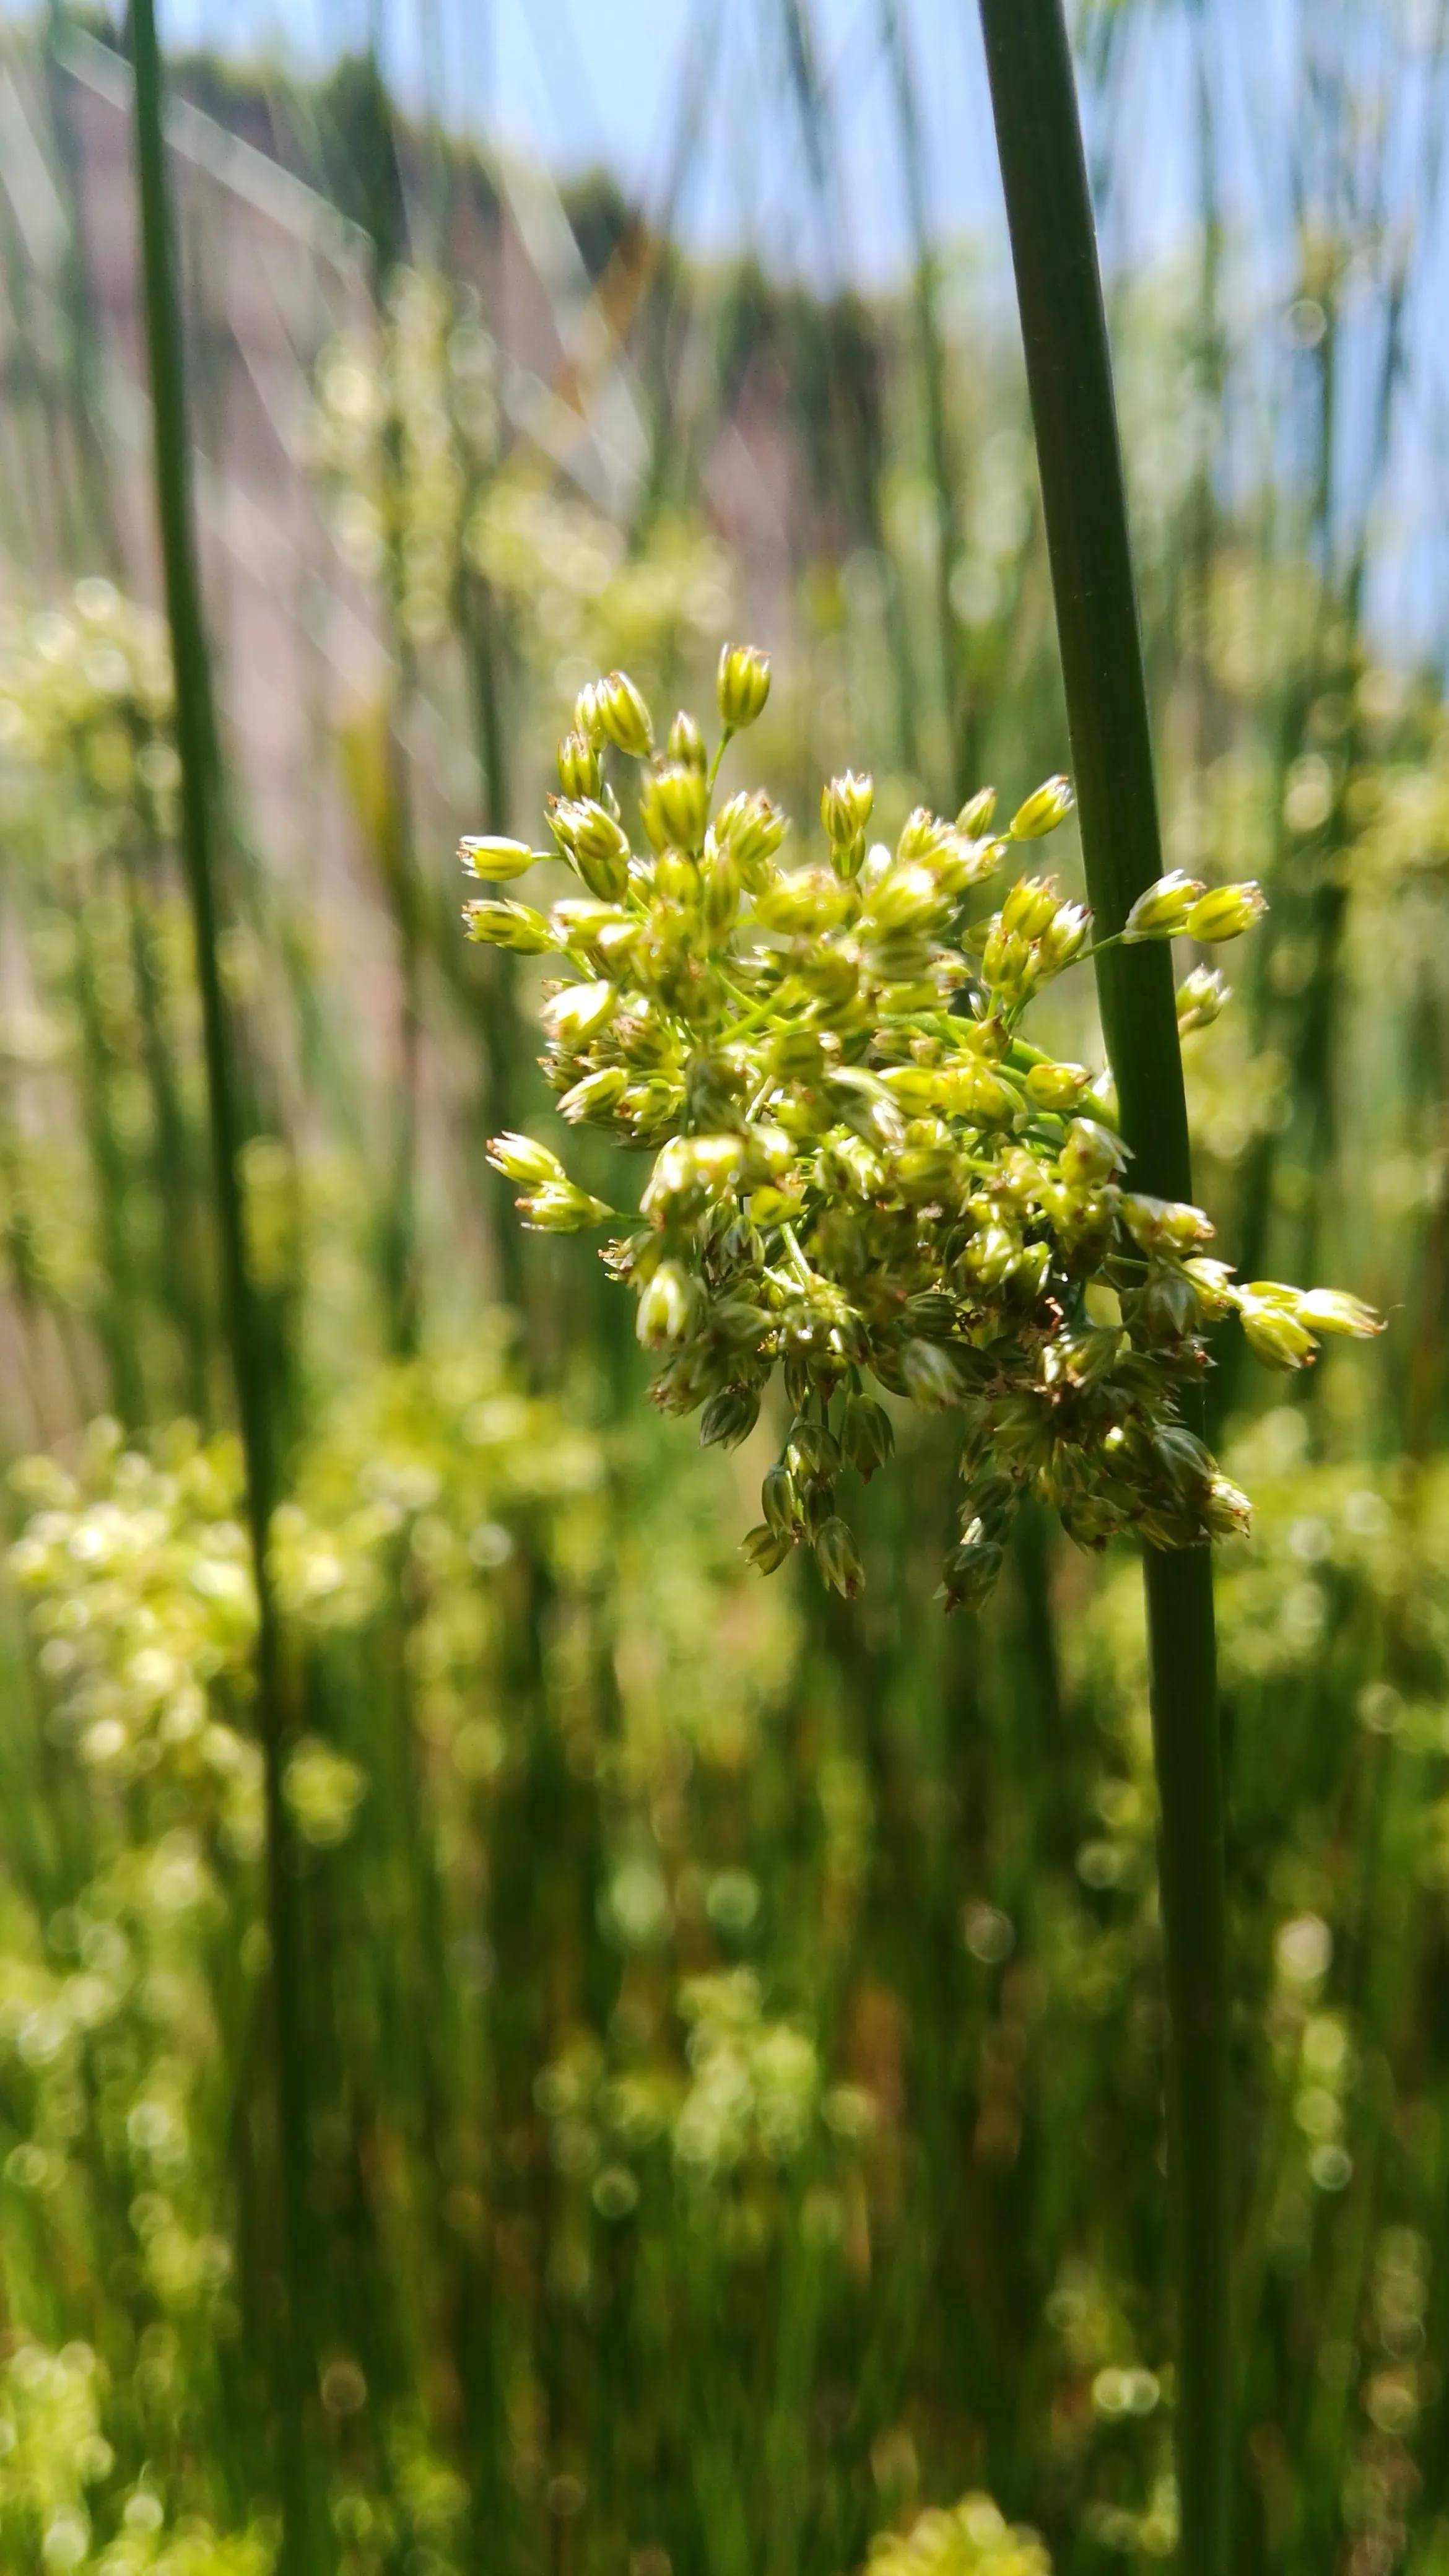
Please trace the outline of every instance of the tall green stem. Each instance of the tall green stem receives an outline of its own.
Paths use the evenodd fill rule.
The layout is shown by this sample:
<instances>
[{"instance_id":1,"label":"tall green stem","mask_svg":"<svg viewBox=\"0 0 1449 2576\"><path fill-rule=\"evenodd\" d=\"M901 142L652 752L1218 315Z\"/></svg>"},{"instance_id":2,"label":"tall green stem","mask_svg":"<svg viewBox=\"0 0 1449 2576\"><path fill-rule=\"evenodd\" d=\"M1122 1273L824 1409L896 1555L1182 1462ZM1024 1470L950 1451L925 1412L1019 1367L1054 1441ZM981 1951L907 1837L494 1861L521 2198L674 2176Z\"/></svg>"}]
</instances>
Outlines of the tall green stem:
<instances>
[{"instance_id":1,"label":"tall green stem","mask_svg":"<svg viewBox=\"0 0 1449 2576\"><path fill-rule=\"evenodd\" d=\"M310 2565L305 2407L309 2396L307 2156L301 1942L283 1782L291 1725L282 1676L279 1633L268 1563L268 1537L278 1489L267 1343L248 1257L238 1160L243 1135L231 1033L219 970L215 840L220 785L217 734L193 540L185 390L163 132L163 79L152 0L132 0L135 130L157 498L165 593L173 656L177 747L181 765L182 855L195 941L209 1107L214 1190L231 1363L245 1467L247 1516L257 1607L255 1670L257 1720L264 1762L267 1907L275 2029L283 2258L275 2386L278 2460L283 2510L282 2576L306 2576Z\"/></svg>"},{"instance_id":2,"label":"tall green stem","mask_svg":"<svg viewBox=\"0 0 1449 2576\"><path fill-rule=\"evenodd\" d=\"M1034 423L1088 888L1102 936L1118 932L1135 897L1163 872L1148 712L1105 314L1071 58L1060 0L980 0ZM1161 1805L1160 1873L1169 2016L1169 2146L1178 2286L1177 2450L1184 2576L1225 2576L1229 2564L1230 2218L1223 1801L1210 1558L1206 1551L1144 1553L1153 1734ZM1191 1197L1189 1140L1168 950L1149 945L1110 949L1096 965L1102 1020L1136 1187L1171 1199Z\"/></svg>"}]
</instances>

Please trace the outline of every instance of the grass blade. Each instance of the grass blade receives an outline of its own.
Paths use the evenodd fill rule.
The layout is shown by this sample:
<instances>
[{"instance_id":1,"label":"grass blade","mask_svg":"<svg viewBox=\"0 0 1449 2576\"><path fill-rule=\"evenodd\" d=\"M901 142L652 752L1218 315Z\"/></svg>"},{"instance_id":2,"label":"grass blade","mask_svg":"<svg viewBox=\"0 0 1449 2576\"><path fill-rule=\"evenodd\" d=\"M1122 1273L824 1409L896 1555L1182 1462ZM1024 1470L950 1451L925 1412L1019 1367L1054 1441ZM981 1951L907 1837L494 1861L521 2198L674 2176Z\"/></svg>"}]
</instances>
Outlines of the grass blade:
<instances>
[{"instance_id":1,"label":"grass blade","mask_svg":"<svg viewBox=\"0 0 1449 2576\"><path fill-rule=\"evenodd\" d=\"M192 537L185 391L163 131L162 72L152 0L133 0L134 109L148 361L154 418L154 459L166 602L174 662L177 749L181 765L182 859L196 948L218 1229L230 1358L244 1458L250 1547L257 1602L256 1705L265 1772L266 1893L275 2030L284 2270L276 2381L279 2472L283 2507L282 2576L304 2576L309 2566L307 2461L303 2410L310 2393L307 2344L306 2110L298 1906L283 1785L290 1730L268 1560L269 1531L277 1492L277 1462L264 1328L249 1264L238 1162L243 1137L231 1033L219 969L216 856L219 762L209 663Z\"/></svg>"}]
</instances>

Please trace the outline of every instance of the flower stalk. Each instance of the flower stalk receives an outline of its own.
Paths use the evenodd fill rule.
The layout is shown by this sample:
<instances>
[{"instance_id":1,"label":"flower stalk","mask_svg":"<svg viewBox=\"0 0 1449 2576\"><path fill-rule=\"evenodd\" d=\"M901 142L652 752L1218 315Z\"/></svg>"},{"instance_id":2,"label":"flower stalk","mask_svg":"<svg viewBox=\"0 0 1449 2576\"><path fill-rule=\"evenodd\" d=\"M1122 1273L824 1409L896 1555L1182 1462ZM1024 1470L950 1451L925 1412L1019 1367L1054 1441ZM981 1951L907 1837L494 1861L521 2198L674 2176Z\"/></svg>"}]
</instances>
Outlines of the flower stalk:
<instances>
[{"instance_id":1,"label":"flower stalk","mask_svg":"<svg viewBox=\"0 0 1449 2576\"><path fill-rule=\"evenodd\" d=\"M254 1689L264 1771L267 1923L275 2030L283 2266L277 2326L276 2416L283 2527L280 2576L305 2576L310 2564L305 2406L309 2392L307 2163L301 1941L283 1781L291 1734L267 1548L278 1483L271 1382L264 1327L248 1255L239 1163L244 1135L232 1036L219 968L216 839L220 777L217 733L193 539L183 358L163 129L163 75L152 0L132 0L134 107L147 351L154 424L154 463L165 595L174 669L176 746L180 763L181 853L196 951L216 1213L230 1361L245 1469L246 1509L257 1610Z\"/></svg>"},{"instance_id":2,"label":"flower stalk","mask_svg":"<svg viewBox=\"0 0 1449 2576\"><path fill-rule=\"evenodd\" d=\"M1104 948L1095 961L1101 1012L1135 1187L1171 1199L1190 1199L1190 1149L1169 952L1160 944L1106 946L1163 870L1150 730L1106 323L1069 44L1060 0L981 0L981 13L1033 414L1088 889ZM1225 2576L1229 2564L1231 2368L1228 2307L1231 2218L1223 1796L1210 1551L1144 1547L1153 1737L1161 1807L1160 1875L1169 2016L1169 2161L1176 2246L1178 2317L1177 2459L1183 2576ZM1185 1392L1181 1409L1196 1429L1201 1399Z\"/></svg>"}]
</instances>

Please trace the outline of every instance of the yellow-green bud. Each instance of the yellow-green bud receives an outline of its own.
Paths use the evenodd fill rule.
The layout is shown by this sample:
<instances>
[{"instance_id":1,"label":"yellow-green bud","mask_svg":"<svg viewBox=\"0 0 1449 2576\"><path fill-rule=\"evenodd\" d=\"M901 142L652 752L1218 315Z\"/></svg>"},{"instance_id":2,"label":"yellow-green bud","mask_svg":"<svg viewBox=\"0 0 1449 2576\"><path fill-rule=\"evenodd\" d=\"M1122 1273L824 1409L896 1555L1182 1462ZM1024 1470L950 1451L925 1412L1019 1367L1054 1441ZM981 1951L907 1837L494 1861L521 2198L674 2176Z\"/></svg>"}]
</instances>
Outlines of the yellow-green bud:
<instances>
[{"instance_id":1,"label":"yellow-green bud","mask_svg":"<svg viewBox=\"0 0 1449 2576\"><path fill-rule=\"evenodd\" d=\"M556 759L560 786L565 797L575 800L597 798L602 784L602 767L598 749L585 732L574 729L558 745Z\"/></svg>"},{"instance_id":2,"label":"yellow-green bud","mask_svg":"<svg viewBox=\"0 0 1449 2576\"><path fill-rule=\"evenodd\" d=\"M617 902L628 888L629 841L620 823L600 802L587 800L553 800L550 811L550 823L556 839L590 892L606 902Z\"/></svg>"},{"instance_id":3,"label":"yellow-green bud","mask_svg":"<svg viewBox=\"0 0 1449 2576\"><path fill-rule=\"evenodd\" d=\"M519 1199L517 1205L524 1223L536 1230L555 1232L573 1232L600 1222L614 1213L606 1203L566 1183L560 1187L549 1187Z\"/></svg>"},{"instance_id":4,"label":"yellow-green bud","mask_svg":"<svg viewBox=\"0 0 1449 2576\"><path fill-rule=\"evenodd\" d=\"M708 786L702 770L677 762L648 773L640 784L640 817L654 849L676 848L690 853L700 849L708 816Z\"/></svg>"},{"instance_id":5,"label":"yellow-green bud","mask_svg":"<svg viewBox=\"0 0 1449 2576\"><path fill-rule=\"evenodd\" d=\"M1078 1118L1072 1121L1060 1157L1064 1177L1073 1185L1094 1187L1108 1180L1121 1168L1125 1158L1121 1143L1107 1129L1094 1120Z\"/></svg>"},{"instance_id":6,"label":"yellow-green bud","mask_svg":"<svg viewBox=\"0 0 1449 2576\"><path fill-rule=\"evenodd\" d=\"M1212 944L1239 936L1255 925L1267 909L1266 897L1255 880L1210 889L1193 904L1185 925L1188 937L1205 944Z\"/></svg>"},{"instance_id":7,"label":"yellow-green bud","mask_svg":"<svg viewBox=\"0 0 1449 2576\"><path fill-rule=\"evenodd\" d=\"M694 1312L695 1289L682 1265L674 1261L661 1262L647 1282L640 1297L636 1325L637 1339L646 1350L675 1347L687 1337Z\"/></svg>"},{"instance_id":8,"label":"yellow-green bud","mask_svg":"<svg viewBox=\"0 0 1449 2576\"><path fill-rule=\"evenodd\" d=\"M742 730L758 719L767 701L770 685L770 665L768 656L753 646L726 645L722 650L717 671L717 701L722 722L730 733Z\"/></svg>"},{"instance_id":9,"label":"yellow-green bud","mask_svg":"<svg viewBox=\"0 0 1449 2576\"><path fill-rule=\"evenodd\" d=\"M628 1084L628 1076L623 1066L609 1066L597 1070L585 1076L562 1095L557 1104L560 1114L570 1123L608 1119L621 1101Z\"/></svg>"},{"instance_id":10,"label":"yellow-green bud","mask_svg":"<svg viewBox=\"0 0 1449 2576\"><path fill-rule=\"evenodd\" d=\"M1297 1312L1303 1323L1316 1333L1370 1338L1384 1329L1384 1320L1372 1307L1347 1293L1319 1288L1303 1292L1297 1299Z\"/></svg>"},{"instance_id":11,"label":"yellow-green bud","mask_svg":"<svg viewBox=\"0 0 1449 2576\"><path fill-rule=\"evenodd\" d=\"M458 843L458 855L465 870L476 878L496 882L516 878L533 865L538 855L527 844L497 836L466 836Z\"/></svg>"},{"instance_id":12,"label":"yellow-green bud","mask_svg":"<svg viewBox=\"0 0 1449 2576\"><path fill-rule=\"evenodd\" d=\"M739 864L731 849L727 846L704 862L702 868L705 925L712 938L719 939L730 927L738 914L741 892L741 873Z\"/></svg>"},{"instance_id":13,"label":"yellow-green bud","mask_svg":"<svg viewBox=\"0 0 1449 2576\"><path fill-rule=\"evenodd\" d=\"M847 772L829 781L821 793L821 819L833 847L839 849L848 848L861 841L873 807L874 793L873 780L867 775Z\"/></svg>"},{"instance_id":14,"label":"yellow-green bud","mask_svg":"<svg viewBox=\"0 0 1449 2576\"><path fill-rule=\"evenodd\" d=\"M1080 956L1087 944L1092 927L1092 914L1086 906L1073 902L1058 904L1053 919L1039 936L1038 945L1044 969L1051 973L1060 972Z\"/></svg>"},{"instance_id":15,"label":"yellow-green bud","mask_svg":"<svg viewBox=\"0 0 1449 2576\"><path fill-rule=\"evenodd\" d=\"M988 786L979 790L963 805L956 819L958 830L970 838L980 838L989 832L997 802L997 790Z\"/></svg>"},{"instance_id":16,"label":"yellow-green bud","mask_svg":"<svg viewBox=\"0 0 1449 2576\"><path fill-rule=\"evenodd\" d=\"M1143 1250L1168 1250L1185 1254L1212 1240L1214 1229L1203 1211L1187 1203L1169 1201L1143 1194L1124 1194L1120 1203L1122 1219Z\"/></svg>"},{"instance_id":17,"label":"yellow-green bud","mask_svg":"<svg viewBox=\"0 0 1449 2576\"><path fill-rule=\"evenodd\" d=\"M673 719L667 739L668 758L677 764L703 771L708 767L707 749L699 725L690 713L680 709Z\"/></svg>"},{"instance_id":18,"label":"yellow-green bud","mask_svg":"<svg viewBox=\"0 0 1449 2576\"><path fill-rule=\"evenodd\" d=\"M566 1183L567 1176L557 1156L541 1142L509 1130L489 1140L486 1151L490 1165L518 1186L533 1189Z\"/></svg>"},{"instance_id":19,"label":"yellow-green bud","mask_svg":"<svg viewBox=\"0 0 1449 2576\"><path fill-rule=\"evenodd\" d=\"M1175 870L1156 881L1140 895L1129 911L1122 934L1125 941L1132 943L1148 939L1174 936L1186 929L1190 913L1204 891L1201 881L1190 878L1184 871Z\"/></svg>"},{"instance_id":20,"label":"yellow-green bud","mask_svg":"<svg viewBox=\"0 0 1449 2576\"><path fill-rule=\"evenodd\" d=\"M598 720L605 738L629 757L644 758L653 746L652 726L647 706L639 690L627 674L615 670L595 685L598 692Z\"/></svg>"},{"instance_id":21,"label":"yellow-green bud","mask_svg":"<svg viewBox=\"0 0 1449 2576\"><path fill-rule=\"evenodd\" d=\"M1065 1111L1075 1107L1088 1089L1090 1077L1086 1068L1070 1063L1044 1062L1032 1066L1026 1074L1024 1085L1028 1098L1034 1106L1055 1111Z\"/></svg>"},{"instance_id":22,"label":"yellow-green bud","mask_svg":"<svg viewBox=\"0 0 1449 2576\"><path fill-rule=\"evenodd\" d=\"M1037 939L1054 921L1058 908L1058 897L1053 881L1027 877L1018 880L1005 897L1000 914L1002 927L1007 934L1019 933L1029 939Z\"/></svg>"},{"instance_id":23,"label":"yellow-green bud","mask_svg":"<svg viewBox=\"0 0 1449 2576\"><path fill-rule=\"evenodd\" d=\"M1313 1333L1300 1319L1296 1310L1300 1301L1292 1291L1283 1292L1273 1283L1253 1283L1238 1292L1237 1302L1245 1334L1255 1353L1269 1365L1294 1369L1309 1363L1317 1353Z\"/></svg>"},{"instance_id":24,"label":"yellow-green bud","mask_svg":"<svg viewBox=\"0 0 1449 2576\"><path fill-rule=\"evenodd\" d=\"M1047 780L1025 800L1013 816L1009 828L1009 837L1018 840L1043 836L1057 828L1072 810L1074 802L1072 787L1066 777L1058 775Z\"/></svg>"},{"instance_id":25,"label":"yellow-green bud","mask_svg":"<svg viewBox=\"0 0 1449 2576\"><path fill-rule=\"evenodd\" d=\"M788 830L787 818L776 808L764 790L741 793L730 799L717 815L712 829L717 848L729 847L747 883L755 884L781 845Z\"/></svg>"},{"instance_id":26,"label":"yellow-green bud","mask_svg":"<svg viewBox=\"0 0 1449 2576\"><path fill-rule=\"evenodd\" d=\"M568 986L549 998L542 1006L541 1016L555 1045L567 1052L585 1044L609 1022L617 1006L617 989L612 982L602 979Z\"/></svg>"},{"instance_id":27,"label":"yellow-green bud","mask_svg":"<svg viewBox=\"0 0 1449 2576\"><path fill-rule=\"evenodd\" d=\"M555 944L548 919L531 907L515 902L485 900L463 906L463 914L467 936L472 942L496 945L518 953L530 954L545 953Z\"/></svg>"},{"instance_id":28,"label":"yellow-green bud","mask_svg":"<svg viewBox=\"0 0 1449 2576\"><path fill-rule=\"evenodd\" d=\"M1230 989L1219 971L1200 966L1192 970L1177 989L1176 1008L1179 1033L1184 1036L1215 1021L1231 997Z\"/></svg>"}]
</instances>

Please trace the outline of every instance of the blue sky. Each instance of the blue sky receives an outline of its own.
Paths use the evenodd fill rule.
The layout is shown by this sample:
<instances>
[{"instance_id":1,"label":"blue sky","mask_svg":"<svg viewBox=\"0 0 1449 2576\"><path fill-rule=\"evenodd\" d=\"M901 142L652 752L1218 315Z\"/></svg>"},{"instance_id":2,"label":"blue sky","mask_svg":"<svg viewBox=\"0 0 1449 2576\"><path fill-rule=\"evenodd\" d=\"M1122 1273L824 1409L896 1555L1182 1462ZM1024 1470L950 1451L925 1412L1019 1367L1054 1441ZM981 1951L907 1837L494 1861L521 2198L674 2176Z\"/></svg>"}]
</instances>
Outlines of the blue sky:
<instances>
[{"instance_id":1,"label":"blue sky","mask_svg":"<svg viewBox=\"0 0 1449 2576\"><path fill-rule=\"evenodd\" d=\"M900 274L909 246L892 92L881 42L881 0L813 0L809 13L836 134L843 183L827 241L806 172L778 0L530 0L410 0L382 11L390 68L414 102L442 94L456 120L487 130L561 171L608 164L649 208L664 206L683 100L699 82L705 99L699 145L684 175L678 206L679 229L700 250L753 240L776 265L815 271L832 264L873 283ZM933 216L947 234L978 233L993 217L996 199L989 115L973 0L900 0L922 113L926 180ZM305 64L367 37L366 1L162 0L163 23L173 40L271 51ZM1179 210L1180 155L1159 149L1165 122L1152 116L1139 123L1133 195L1159 233L1171 230ZM1177 86L1168 46L1160 46L1152 81Z\"/></svg>"}]
</instances>

